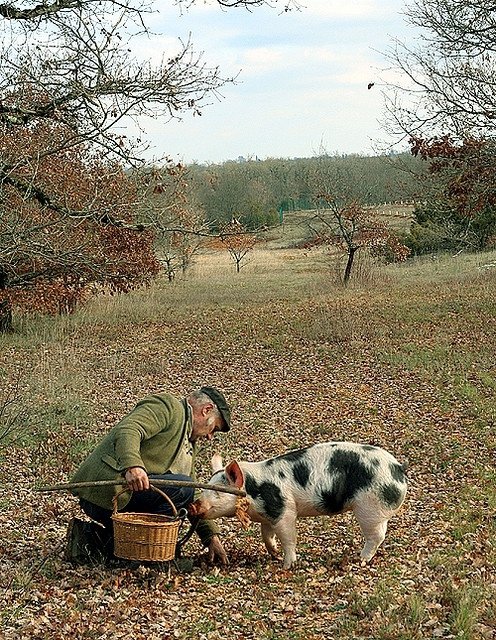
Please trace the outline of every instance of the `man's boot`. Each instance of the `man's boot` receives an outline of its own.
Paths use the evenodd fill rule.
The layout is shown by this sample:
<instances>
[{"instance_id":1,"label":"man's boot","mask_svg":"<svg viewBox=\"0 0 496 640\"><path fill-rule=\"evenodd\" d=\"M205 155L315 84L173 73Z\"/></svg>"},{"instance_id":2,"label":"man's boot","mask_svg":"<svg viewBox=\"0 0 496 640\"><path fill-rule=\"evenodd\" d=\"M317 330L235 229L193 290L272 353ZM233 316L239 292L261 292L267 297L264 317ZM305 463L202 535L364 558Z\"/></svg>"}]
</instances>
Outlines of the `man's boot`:
<instances>
[{"instance_id":1,"label":"man's boot","mask_svg":"<svg viewBox=\"0 0 496 640\"><path fill-rule=\"evenodd\" d=\"M90 564L94 565L103 563L113 556L113 542L112 535L103 527L94 522L85 521L78 518L73 518L69 523L66 540L66 546L64 556L65 560L74 564Z\"/></svg>"}]
</instances>

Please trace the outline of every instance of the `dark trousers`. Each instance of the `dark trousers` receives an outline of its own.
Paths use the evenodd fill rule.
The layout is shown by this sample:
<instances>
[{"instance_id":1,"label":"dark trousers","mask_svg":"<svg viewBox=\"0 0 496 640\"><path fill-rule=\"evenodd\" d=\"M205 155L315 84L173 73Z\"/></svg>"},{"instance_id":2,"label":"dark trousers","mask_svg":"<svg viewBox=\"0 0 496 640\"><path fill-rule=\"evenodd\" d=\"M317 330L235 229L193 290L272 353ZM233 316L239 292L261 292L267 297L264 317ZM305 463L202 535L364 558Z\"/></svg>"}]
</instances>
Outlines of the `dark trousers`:
<instances>
[{"instance_id":1,"label":"dark trousers","mask_svg":"<svg viewBox=\"0 0 496 640\"><path fill-rule=\"evenodd\" d=\"M159 494L151 489L132 493L130 502L120 512L155 513L166 515L172 515L172 509L168 501ZM178 511L182 508L187 508L190 503L194 501L194 487L187 487L160 485L159 489L169 497ZM80 505L83 511L93 520L101 524L110 532L113 530L111 516L113 512L81 498ZM191 477L180 474L165 474L161 475L150 475L149 478L153 484L153 479L192 481Z\"/></svg>"}]
</instances>

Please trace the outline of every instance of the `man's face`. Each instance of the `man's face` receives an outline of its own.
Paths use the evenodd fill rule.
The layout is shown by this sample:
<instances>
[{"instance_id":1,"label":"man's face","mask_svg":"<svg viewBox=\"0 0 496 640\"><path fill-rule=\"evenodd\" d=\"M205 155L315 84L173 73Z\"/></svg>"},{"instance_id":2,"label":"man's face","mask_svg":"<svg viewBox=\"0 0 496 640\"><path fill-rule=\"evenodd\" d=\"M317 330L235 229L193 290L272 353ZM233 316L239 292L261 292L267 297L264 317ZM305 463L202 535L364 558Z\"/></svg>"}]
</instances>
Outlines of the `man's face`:
<instances>
[{"instance_id":1,"label":"man's face","mask_svg":"<svg viewBox=\"0 0 496 640\"><path fill-rule=\"evenodd\" d=\"M199 438L206 438L207 440L211 440L215 432L220 431L222 427L222 417L220 416L216 417L213 412L214 407L213 404L208 403L194 409L193 408L192 431L190 439L193 443Z\"/></svg>"}]
</instances>

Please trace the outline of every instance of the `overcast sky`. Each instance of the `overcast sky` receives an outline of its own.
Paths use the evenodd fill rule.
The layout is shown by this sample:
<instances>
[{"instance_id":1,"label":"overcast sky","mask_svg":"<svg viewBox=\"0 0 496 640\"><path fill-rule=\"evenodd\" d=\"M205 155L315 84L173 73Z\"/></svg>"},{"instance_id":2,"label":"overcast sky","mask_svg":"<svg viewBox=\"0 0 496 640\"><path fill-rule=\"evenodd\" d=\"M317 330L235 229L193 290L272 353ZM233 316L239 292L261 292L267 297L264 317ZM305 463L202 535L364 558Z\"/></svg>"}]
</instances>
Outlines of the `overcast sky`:
<instances>
[{"instance_id":1,"label":"overcast sky","mask_svg":"<svg viewBox=\"0 0 496 640\"><path fill-rule=\"evenodd\" d=\"M213 98L200 117L185 113L181 121L163 122L151 119L144 122L146 136L155 147L148 154L148 159L166 154L186 162L214 163L236 158L278 158L311 157L323 150L327 152L372 154L378 150L377 142L386 139L379 123L382 113L381 78L388 63L382 54L391 44L391 38L411 41L416 33L405 23L403 0L303 0L303 10L281 13L279 9L256 8L251 12L241 8L222 10L216 3L194 6L186 12L162 0L160 12L151 21L153 30L161 35L144 44L142 53L155 56L178 49L178 38L188 40L190 34L196 51L203 51L207 66L219 66L224 76L238 76L237 83L224 87L221 101ZM370 91L366 85L376 82Z\"/></svg>"}]
</instances>

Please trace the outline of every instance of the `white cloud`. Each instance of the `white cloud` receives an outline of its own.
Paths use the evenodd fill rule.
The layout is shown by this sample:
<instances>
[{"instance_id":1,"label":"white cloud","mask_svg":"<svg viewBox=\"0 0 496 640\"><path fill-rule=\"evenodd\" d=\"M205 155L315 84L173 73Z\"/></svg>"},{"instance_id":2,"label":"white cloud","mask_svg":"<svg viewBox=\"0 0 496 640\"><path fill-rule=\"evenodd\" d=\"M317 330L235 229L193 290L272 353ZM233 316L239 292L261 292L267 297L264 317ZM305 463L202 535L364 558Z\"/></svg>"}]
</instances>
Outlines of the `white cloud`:
<instances>
[{"instance_id":1,"label":"white cloud","mask_svg":"<svg viewBox=\"0 0 496 640\"><path fill-rule=\"evenodd\" d=\"M299 0L303 11L280 15L277 9L259 8L250 13L243 9L221 10L215 0L205 6L201 1L182 17L171 3L162 1L154 28L169 35L140 40L139 56L159 62L163 55L173 55L180 49L179 36L186 40L191 31L195 51L205 51L204 61L209 66L219 65L223 77L240 73L237 84L225 86L221 93L226 98L219 103L213 97L200 118L185 113L182 122L164 122L154 118L143 120L144 137L156 146L155 155L170 153L186 160L219 161L240 156L287 157L311 155L323 144L328 150L351 153L372 151L371 140L380 138L382 134L377 123L381 116L382 79L391 75L379 72L385 63L378 52L387 48L389 33L405 38L399 13L403 0ZM369 82L377 83L371 91L366 88Z\"/></svg>"},{"instance_id":2,"label":"white cloud","mask_svg":"<svg viewBox=\"0 0 496 640\"><path fill-rule=\"evenodd\" d=\"M377 57L371 54L366 47L357 46L353 54L337 47L325 46L292 46L283 47L264 47L247 50L240 58L241 67L240 82L245 92L252 91L273 93L275 86L280 85L282 89L307 90L314 86L325 86L331 92L342 91L344 86L366 87L370 81L378 84L381 74Z\"/></svg>"},{"instance_id":3,"label":"white cloud","mask_svg":"<svg viewBox=\"0 0 496 640\"><path fill-rule=\"evenodd\" d=\"M302 9L302 13L332 19L338 18L339 19L365 17L370 16L379 10L382 5L374 0L301 0Z\"/></svg>"}]
</instances>

